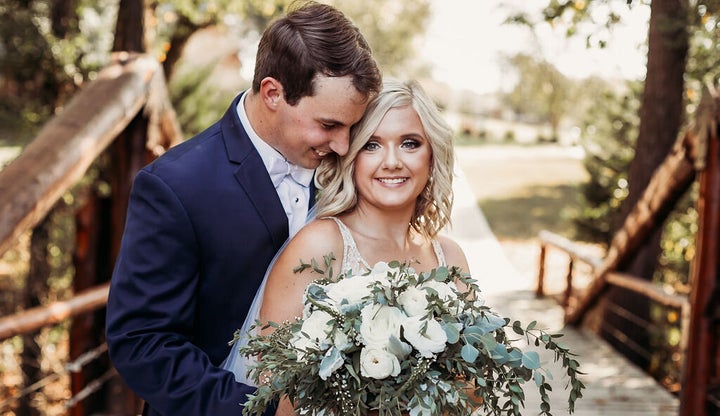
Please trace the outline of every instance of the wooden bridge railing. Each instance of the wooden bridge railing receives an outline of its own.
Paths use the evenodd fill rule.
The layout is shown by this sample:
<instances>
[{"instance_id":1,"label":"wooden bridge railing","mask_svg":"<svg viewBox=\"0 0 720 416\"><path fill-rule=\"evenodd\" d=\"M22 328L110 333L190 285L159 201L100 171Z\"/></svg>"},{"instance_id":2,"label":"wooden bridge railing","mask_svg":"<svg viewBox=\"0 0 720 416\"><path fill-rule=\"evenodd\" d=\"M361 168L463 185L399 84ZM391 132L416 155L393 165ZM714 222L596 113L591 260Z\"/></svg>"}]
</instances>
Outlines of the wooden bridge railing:
<instances>
[{"instance_id":1,"label":"wooden bridge railing","mask_svg":"<svg viewBox=\"0 0 720 416\"><path fill-rule=\"evenodd\" d=\"M713 88L707 88L694 121L680 136L676 145L656 171L644 194L626 219L623 226L615 235L604 258L596 258L585 254L573 242L546 231L540 233L540 261L536 295L544 296L545 267L547 248L552 247L567 253L569 264L562 303L565 308L565 321L570 324L579 324L588 311L599 301L610 286L617 286L639 294L661 305L680 310L681 332L680 352L683 358L681 389L681 416L706 416L720 414L720 152L718 126L720 119L720 98ZM691 268L691 296L667 292L652 282L615 271L619 263L633 255L637 248L651 232L662 224L678 200L696 178L699 174L700 190L697 204L699 216L697 240L697 253ZM573 284L574 263L580 261L592 267L592 281L576 299ZM630 340L633 334L625 334Z\"/></svg>"},{"instance_id":2,"label":"wooden bridge railing","mask_svg":"<svg viewBox=\"0 0 720 416\"><path fill-rule=\"evenodd\" d=\"M121 52L113 55L112 63L102 70L96 80L88 83L75 95L62 112L49 121L16 159L0 172L0 256L14 245L20 236L33 230L50 212L58 200L81 181L90 167L104 154L112 160L107 177L112 185L112 216L116 219L111 239L119 241L131 180L138 168L181 139L180 129L169 101L161 65L151 56ZM74 284L77 293L69 299L22 311L0 318L0 342L17 335L31 334L41 328L71 319L70 358L64 369L72 374L71 396L64 405L72 415L88 414L91 410L78 405L114 375L113 368L106 368L104 374L93 379L74 376L105 351L101 333L89 334L78 319L105 306L110 276L86 265L96 266L99 256L114 262L118 241L108 244L87 230L81 231L83 214L76 213L78 233L75 249L75 280L82 280L83 284ZM30 380L33 384L20 389L19 393L0 401L0 410L42 386L43 380ZM99 253L89 245L101 243L114 252ZM87 337L94 335L101 344L89 345ZM91 216L98 214L98 208L86 209ZM96 333L98 329L96 321L92 328ZM128 411L124 414L133 414L137 411Z\"/></svg>"}]
</instances>

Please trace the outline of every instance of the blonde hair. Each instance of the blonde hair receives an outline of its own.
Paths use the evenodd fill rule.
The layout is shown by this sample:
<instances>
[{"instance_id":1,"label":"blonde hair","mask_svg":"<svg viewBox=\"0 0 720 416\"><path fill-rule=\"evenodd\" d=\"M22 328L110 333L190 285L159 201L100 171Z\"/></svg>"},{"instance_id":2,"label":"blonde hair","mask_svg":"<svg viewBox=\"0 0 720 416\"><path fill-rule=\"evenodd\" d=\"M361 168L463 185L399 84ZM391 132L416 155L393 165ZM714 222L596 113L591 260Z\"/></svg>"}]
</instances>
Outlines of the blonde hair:
<instances>
[{"instance_id":1,"label":"blonde hair","mask_svg":"<svg viewBox=\"0 0 720 416\"><path fill-rule=\"evenodd\" d=\"M317 203L317 217L332 216L351 211L357 206L356 188L353 179L355 158L377 129L382 119L390 109L411 106L419 116L432 151L430 177L424 190L417 198L415 210L409 225L418 232L430 238L435 237L442 228L449 223L453 200L452 185L454 166L453 131L442 117L437 107L418 83L414 81L401 82L396 80L386 80L380 93L370 102L363 117L352 129L348 153L343 157L333 154L326 157L318 168L315 177L315 183L320 191Z\"/></svg>"}]
</instances>

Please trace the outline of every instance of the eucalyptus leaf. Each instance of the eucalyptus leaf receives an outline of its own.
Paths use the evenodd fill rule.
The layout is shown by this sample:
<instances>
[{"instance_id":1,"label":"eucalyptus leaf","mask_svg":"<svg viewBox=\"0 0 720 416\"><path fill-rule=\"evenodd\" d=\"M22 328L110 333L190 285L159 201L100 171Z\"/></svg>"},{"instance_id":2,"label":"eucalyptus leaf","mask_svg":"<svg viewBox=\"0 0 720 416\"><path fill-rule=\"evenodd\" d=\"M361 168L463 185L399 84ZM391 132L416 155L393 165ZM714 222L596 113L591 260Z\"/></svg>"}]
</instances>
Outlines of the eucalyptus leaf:
<instances>
[{"instance_id":1,"label":"eucalyptus leaf","mask_svg":"<svg viewBox=\"0 0 720 416\"><path fill-rule=\"evenodd\" d=\"M479 355L479 352L477 348L476 348L471 344L466 344L462 347L461 354L462 357L466 362L471 363L475 362L475 361Z\"/></svg>"},{"instance_id":2,"label":"eucalyptus leaf","mask_svg":"<svg viewBox=\"0 0 720 416\"><path fill-rule=\"evenodd\" d=\"M522 363L526 368L534 370L540 367L540 358L538 353L534 351L528 351L522 354Z\"/></svg>"}]
</instances>

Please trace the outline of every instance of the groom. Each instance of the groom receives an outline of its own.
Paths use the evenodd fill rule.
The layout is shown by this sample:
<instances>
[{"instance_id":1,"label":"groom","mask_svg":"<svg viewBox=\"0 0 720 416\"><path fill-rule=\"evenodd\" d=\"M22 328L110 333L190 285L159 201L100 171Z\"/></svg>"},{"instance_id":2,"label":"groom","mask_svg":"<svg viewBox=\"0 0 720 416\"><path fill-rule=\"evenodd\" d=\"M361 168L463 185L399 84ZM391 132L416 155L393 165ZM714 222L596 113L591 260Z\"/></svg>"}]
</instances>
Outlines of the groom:
<instances>
[{"instance_id":1,"label":"groom","mask_svg":"<svg viewBox=\"0 0 720 416\"><path fill-rule=\"evenodd\" d=\"M253 388L236 382L232 373L218 367L229 351L228 342L242 323L270 260L286 239L302 225L313 199L312 172L329 153L346 154L349 143L349 130L361 117L370 98L380 90L380 72L362 35L342 13L330 6L309 2L273 23L265 30L259 44L252 88L235 99L221 120L193 138L177 146L138 173L133 184L127 216L127 223L111 284L107 308L107 341L111 359L122 378L145 402L144 415L238 415Z\"/></svg>"}]
</instances>

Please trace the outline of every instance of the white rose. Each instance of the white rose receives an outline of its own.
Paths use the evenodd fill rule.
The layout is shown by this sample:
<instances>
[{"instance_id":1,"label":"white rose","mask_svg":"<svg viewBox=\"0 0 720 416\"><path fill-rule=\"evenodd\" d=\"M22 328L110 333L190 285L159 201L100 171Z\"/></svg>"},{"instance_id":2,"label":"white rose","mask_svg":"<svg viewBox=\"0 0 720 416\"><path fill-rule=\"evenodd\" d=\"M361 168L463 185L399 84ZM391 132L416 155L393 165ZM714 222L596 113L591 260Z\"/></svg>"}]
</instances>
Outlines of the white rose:
<instances>
[{"instance_id":1,"label":"white rose","mask_svg":"<svg viewBox=\"0 0 720 416\"><path fill-rule=\"evenodd\" d=\"M371 273L369 274L380 274L386 276L387 276L387 272L391 270L391 269L387 262L377 262L373 267Z\"/></svg>"},{"instance_id":2,"label":"white rose","mask_svg":"<svg viewBox=\"0 0 720 416\"><path fill-rule=\"evenodd\" d=\"M400 327L406 316L399 308L377 304L368 304L361 311L361 317L360 334L365 345L382 348L388 345L390 337L393 336L400 338Z\"/></svg>"},{"instance_id":3,"label":"white rose","mask_svg":"<svg viewBox=\"0 0 720 416\"><path fill-rule=\"evenodd\" d=\"M408 317L403 324L405 338L423 357L430 358L435 354L443 351L447 342L447 336L443 328L440 323L434 320L424 320L419 317Z\"/></svg>"},{"instance_id":4,"label":"white rose","mask_svg":"<svg viewBox=\"0 0 720 416\"><path fill-rule=\"evenodd\" d=\"M421 287L424 288L430 288L436 291L440 300L442 301L450 313L454 314L458 314L462 311L464 304L458 299L456 291L458 290L455 282L442 282L431 280L424 283Z\"/></svg>"},{"instance_id":5,"label":"white rose","mask_svg":"<svg viewBox=\"0 0 720 416\"><path fill-rule=\"evenodd\" d=\"M315 310L306 317L302 325L300 333L296 334L290 343L298 350L298 361L304 361L304 354L301 352L310 349L322 349L329 344L329 335L333 329L332 323L334 318L326 312L321 310Z\"/></svg>"},{"instance_id":6,"label":"white rose","mask_svg":"<svg viewBox=\"0 0 720 416\"><path fill-rule=\"evenodd\" d=\"M423 407L419 405L418 405L409 410L409 415L412 416L432 416L431 410Z\"/></svg>"},{"instance_id":7,"label":"white rose","mask_svg":"<svg viewBox=\"0 0 720 416\"><path fill-rule=\"evenodd\" d=\"M376 379L384 379L390 376L397 376L400 371L400 364L396 356L380 348L370 347L361 349L360 359L361 373L362 376Z\"/></svg>"},{"instance_id":8,"label":"white rose","mask_svg":"<svg viewBox=\"0 0 720 416\"><path fill-rule=\"evenodd\" d=\"M457 299L456 291L457 287L454 282L441 282L434 280L430 280L425 282L421 285L421 288L430 288L436 291L438 294L439 299L445 302Z\"/></svg>"},{"instance_id":9,"label":"white rose","mask_svg":"<svg viewBox=\"0 0 720 416\"><path fill-rule=\"evenodd\" d=\"M427 308L428 304L426 291L416 287L410 286L398 296L398 302L408 316L421 316L427 314Z\"/></svg>"},{"instance_id":10,"label":"white rose","mask_svg":"<svg viewBox=\"0 0 720 416\"><path fill-rule=\"evenodd\" d=\"M475 295L476 297L474 301L473 302L473 306L477 308L479 308L485 305L486 301L484 297L479 293L476 292Z\"/></svg>"},{"instance_id":11,"label":"white rose","mask_svg":"<svg viewBox=\"0 0 720 416\"><path fill-rule=\"evenodd\" d=\"M369 288L374 282L378 280L376 275L360 275L347 278L344 278L336 282L329 284L325 289L329 298L338 305L344 300L350 304L356 304L361 302L363 298L370 295L371 291Z\"/></svg>"}]
</instances>

